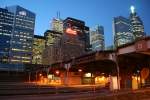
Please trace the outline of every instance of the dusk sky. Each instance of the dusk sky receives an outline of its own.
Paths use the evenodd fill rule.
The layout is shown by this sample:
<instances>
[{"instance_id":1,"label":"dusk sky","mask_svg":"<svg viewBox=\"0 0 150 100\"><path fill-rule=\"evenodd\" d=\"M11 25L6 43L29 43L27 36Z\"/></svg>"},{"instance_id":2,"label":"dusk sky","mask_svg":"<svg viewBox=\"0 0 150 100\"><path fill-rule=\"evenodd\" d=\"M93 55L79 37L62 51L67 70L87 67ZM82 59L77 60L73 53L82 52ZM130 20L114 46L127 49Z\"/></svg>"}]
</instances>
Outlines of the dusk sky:
<instances>
[{"instance_id":1,"label":"dusk sky","mask_svg":"<svg viewBox=\"0 0 150 100\"><path fill-rule=\"evenodd\" d=\"M145 28L145 33L146 31L147 35L150 35L150 0L0 0L0 7L2 7L14 5L19 5L35 13L36 14L35 33L35 34L42 35L48 29L50 29L50 23L52 19L52 18L56 17L58 11L60 12L60 16L63 20L64 19L67 17L71 17L82 20L86 22L86 26L88 26L91 28L98 24L103 26L104 27L105 41L107 47L113 43L113 39L112 26L113 17L120 16L129 17L130 11L130 6L133 5L135 6L136 11L143 21Z\"/></svg>"}]
</instances>

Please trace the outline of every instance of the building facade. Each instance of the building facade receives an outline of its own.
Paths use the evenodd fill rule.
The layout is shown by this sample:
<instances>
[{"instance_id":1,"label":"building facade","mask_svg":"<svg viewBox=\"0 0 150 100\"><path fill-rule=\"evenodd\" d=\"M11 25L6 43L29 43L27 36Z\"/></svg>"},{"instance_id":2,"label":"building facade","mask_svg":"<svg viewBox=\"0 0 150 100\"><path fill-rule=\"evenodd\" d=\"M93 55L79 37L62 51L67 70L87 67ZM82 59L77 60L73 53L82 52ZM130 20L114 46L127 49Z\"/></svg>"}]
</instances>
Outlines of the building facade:
<instances>
[{"instance_id":1,"label":"building facade","mask_svg":"<svg viewBox=\"0 0 150 100\"><path fill-rule=\"evenodd\" d=\"M63 33L63 20L59 18L53 18L52 21L51 26L52 30L58 32Z\"/></svg>"},{"instance_id":2,"label":"building facade","mask_svg":"<svg viewBox=\"0 0 150 100\"><path fill-rule=\"evenodd\" d=\"M123 45L127 43L129 43L133 41L133 35L131 31L130 30L130 20L124 17L120 16L119 17L115 17L113 21L113 29L114 39L114 43L116 47Z\"/></svg>"},{"instance_id":3,"label":"building facade","mask_svg":"<svg viewBox=\"0 0 150 100\"><path fill-rule=\"evenodd\" d=\"M90 42L90 36L89 38L90 34L89 31L89 27L85 26L85 22L80 20L69 17L65 19L64 22L64 33L71 33L73 36L73 34L79 36L77 38L83 42L84 42L85 50L87 49L85 48L89 48Z\"/></svg>"},{"instance_id":4,"label":"building facade","mask_svg":"<svg viewBox=\"0 0 150 100\"><path fill-rule=\"evenodd\" d=\"M44 36L34 35L33 49L32 52L32 64L42 64L42 58L43 52L45 48L45 37Z\"/></svg>"},{"instance_id":5,"label":"building facade","mask_svg":"<svg viewBox=\"0 0 150 100\"><path fill-rule=\"evenodd\" d=\"M45 41L45 48L43 52L42 59L42 63L46 65L52 64L60 61L62 57L61 56L61 43L62 33L50 30L48 30L44 33Z\"/></svg>"},{"instance_id":6,"label":"building facade","mask_svg":"<svg viewBox=\"0 0 150 100\"><path fill-rule=\"evenodd\" d=\"M14 13L13 22L13 29L11 38L10 47L10 62L13 63L31 63L32 59L32 50L34 35L35 16L36 15L32 12L26 9L19 6L9 6L11 7L6 7L6 9L10 12Z\"/></svg>"},{"instance_id":7,"label":"building facade","mask_svg":"<svg viewBox=\"0 0 150 100\"><path fill-rule=\"evenodd\" d=\"M85 54L86 46L87 46L86 44L86 40L87 42L86 38L89 28L85 26L85 22L80 20L68 17L68 19L67 17L64 21L64 33L62 37L62 41L63 45L62 43L63 60L67 61L68 60L73 59L82 55ZM85 30L86 28L86 32Z\"/></svg>"},{"instance_id":8,"label":"building facade","mask_svg":"<svg viewBox=\"0 0 150 100\"><path fill-rule=\"evenodd\" d=\"M86 35L89 31L89 28L84 25L86 24L82 21L72 18L69 17L65 19L63 23L64 26L63 27L64 30L63 34L53 31L48 31L45 33L46 41L46 49L44 51L43 60L43 64L50 64L59 63L61 62L70 60L80 56L84 54L85 54L86 39Z\"/></svg>"},{"instance_id":9,"label":"building facade","mask_svg":"<svg viewBox=\"0 0 150 100\"><path fill-rule=\"evenodd\" d=\"M10 44L12 32L13 26L13 17L14 17L13 13L9 12L7 9L1 8L0 9L0 62L3 63L8 63L9 61Z\"/></svg>"},{"instance_id":10,"label":"building facade","mask_svg":"<svg viewBox=\"0 0 150 100\"><path fill-rule=\"evenodd\" d=\"M131 27L131 32L133 33L134 37L134 39L143 37L147 34L144 33L144 27L143 23L141 19L137 14L135 11L135 9L132 5L131 8L130 19L129 17L130 21Z\"/></svg>"},{"instance_id":11,"label":"building facade","mask_svg":"<svg viewBox=\"0 0 150 100\"><path fill-rule=\"evenodd\" d=\"M56 41L57 42L58 39L59 41L62 35L62 33L55 31L51 30L47 30L44 34L45 40L46 38L45 45L46 47L49 46L53 45Z\"/></svg>"},{"instance_id":12,"label":"building facade","mask_svg":"<svg viewBox=\"0 0 150 100\"><path fill-rule=\"evenodd\" d=\"M101 26L96 26L96 27L90 30L90 43L92 47L92 51L97 51L104 50L105 47L104 42L104 28Z\"/></svg>"},{"instance_id":13,"label":"building facade","mask_svg":"<svg viewBox=\"0 0 150 100\"><path fill-rule=\"evenodd\" d=\"M90 43L90 31L89 27L85 26L85 31L84 29L85 35L85 51L88 52L92 51L92 47Z\"/></svg>"}]
</instances>

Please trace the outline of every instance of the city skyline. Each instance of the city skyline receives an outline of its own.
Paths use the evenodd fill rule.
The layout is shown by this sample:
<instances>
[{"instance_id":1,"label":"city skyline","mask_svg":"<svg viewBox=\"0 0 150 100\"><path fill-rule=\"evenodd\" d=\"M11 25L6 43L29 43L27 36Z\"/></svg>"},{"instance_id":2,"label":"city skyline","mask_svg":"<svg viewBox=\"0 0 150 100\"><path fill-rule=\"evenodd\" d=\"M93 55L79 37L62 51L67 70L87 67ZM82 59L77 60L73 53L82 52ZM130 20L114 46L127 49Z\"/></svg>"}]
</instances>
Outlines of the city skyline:
<instances>
[{"instance_id":1,"label":"city skyline","mask_svg":"<svg viewBox=\"0 0 150 100\"><path fill-rule=\"evenodd\" d=\"M149 1L147 0L138 0L140 1L132 0L121 1L119 0L111 0L113 1L104 0L84 1L86 0L78 1L80 0L73 1L65 0L62 2L61 3L57 0L53 1L55 0L48 1L50 0L45 0L44 2L40 1L37 1L33 0L29 2L24 0L12 0L14 1L6 0L1 0L1 2L0 6L3 7L13 5L19 5L30 10L36 14L35 33L37 35L44 35L44 32L48 29L50 29L50 23L55 16L56 18L58 10L61 14L60 18L64 19L67 17L71 17L79 19L85 21L86 25L90 27L92 27L98 24L103 26L104 28L104 34L106 47L113 44L113 39L112 24L113 18L120 15L128 18L130 13L130 6L133 5L135 6L135 10L141 18L143 21L145 29L145 33L146 31L147 35L150 35L150 30L148 27L150 22L148 19L149 16L150 18L150 14L147 13L149 9L148 4ZM72 6L75 2L78 6L79 7L74 6L73 8ZM36 1L36 6L35 4ZM41 3L41 7L40 5Z\"/></svg>"}]
</instances>

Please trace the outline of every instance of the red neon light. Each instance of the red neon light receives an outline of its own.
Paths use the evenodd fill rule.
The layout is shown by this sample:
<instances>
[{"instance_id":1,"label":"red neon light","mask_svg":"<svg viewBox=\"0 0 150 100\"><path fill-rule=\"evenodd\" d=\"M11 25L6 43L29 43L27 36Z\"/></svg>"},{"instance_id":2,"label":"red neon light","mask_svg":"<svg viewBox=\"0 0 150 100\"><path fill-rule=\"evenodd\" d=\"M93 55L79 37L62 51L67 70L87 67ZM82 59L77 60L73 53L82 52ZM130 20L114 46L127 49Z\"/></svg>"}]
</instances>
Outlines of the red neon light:
<instances>
[{"instance_id":1,"label":"red neon light","mask_svg":"<svg viewBox=\"0 0 150 100\"><path fill-rule=\"evenodd\" d=\"M67 28L66 31L66 33L73 34L71 35L76 35L78 33L76 31L71 29L72 28Z\"/></svg>"}]
</instances>

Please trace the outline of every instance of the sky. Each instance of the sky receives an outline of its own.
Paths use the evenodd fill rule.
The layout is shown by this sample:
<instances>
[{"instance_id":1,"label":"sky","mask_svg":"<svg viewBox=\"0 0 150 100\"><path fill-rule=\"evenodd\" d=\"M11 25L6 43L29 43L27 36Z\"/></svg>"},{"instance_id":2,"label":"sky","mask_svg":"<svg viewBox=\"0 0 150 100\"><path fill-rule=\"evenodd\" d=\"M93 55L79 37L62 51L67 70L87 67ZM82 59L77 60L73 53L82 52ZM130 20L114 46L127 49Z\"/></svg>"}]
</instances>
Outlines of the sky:
<instances>
[{"instance_id":1,"label":"sky","mask_svg":"<svg viewBox=\"0 0 150 100\"><path fill-rule=\"evenodd\" d=\"M144 24L145 32L148 34L146 35L150 35L150 0L0 0L0 7L2 7L14 5L19 5L35 13L36 15L35 30L35 34L38 35L43 35L46 30L49 29L50 29L50 23L53 18L57 16L57 12L59 11L60 12L60 16L63 20L64 19L67 17L72 17L81 20L85 21L87 27L88 26L91 28L95 27L97 25L101 25L104 27L105 45L108 46L112 45L113 43L113 39L112 24L113 18L119 16L123 16L128 18L130 13L130 7L131 5L135 6L135 9L138 14L142 20Z\"/></svg>"}]
</instances>

